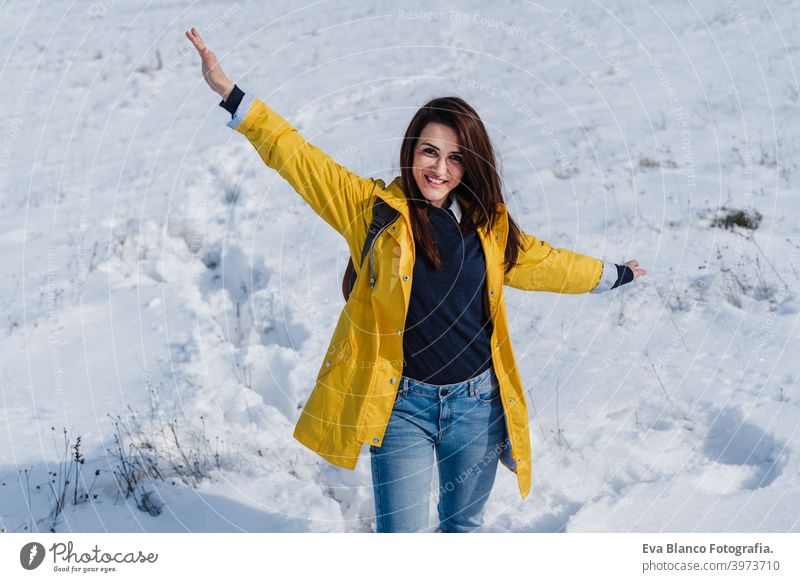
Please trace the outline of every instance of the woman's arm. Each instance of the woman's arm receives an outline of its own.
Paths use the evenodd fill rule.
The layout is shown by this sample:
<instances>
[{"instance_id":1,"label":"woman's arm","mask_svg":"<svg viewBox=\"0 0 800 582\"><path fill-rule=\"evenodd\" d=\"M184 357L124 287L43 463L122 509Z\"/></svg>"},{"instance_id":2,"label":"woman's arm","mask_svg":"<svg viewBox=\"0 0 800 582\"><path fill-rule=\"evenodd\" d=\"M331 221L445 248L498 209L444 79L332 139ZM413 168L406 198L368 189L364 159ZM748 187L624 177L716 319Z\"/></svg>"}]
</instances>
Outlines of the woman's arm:
<instances>
[{"instance_id":1,"label":"woman's arm","mask_svg":"<svg viewBox=\"0 0 800 582\"><path fill-rule=\"evenodd\" d=\"M347 234L356 222L363 223L367 220L369 200L375 191L384 189L381 181L361 177L342 166L321 150L304 139L293 125L257 98L246 92L239 90L225 75L212 52L206 48L199 34L194 28L187 35L197 49L203 61L203 74L211 88L221 96L224 104L229 98L240 100L228 125L248 138L266 165L276 170L320 216L338 232L347 238Z\"/></svg>"},{"instance_id":2,"label":"woman's arm","mask_svg":"<svg viewBox=\"0 0 800 582\"><path fill-rule=\"evenodd\" d=\"M612 289L629 282L645 273L644 269L637 269L638 262L634 260L622 265L618 265L562 248L556 248L548 243L522 231L522 247L516 265L505 274L504 284L519 289L533 291L545 291L558 293L577 294L590 292L599 293Z\"/></svg>"}]
</instances>

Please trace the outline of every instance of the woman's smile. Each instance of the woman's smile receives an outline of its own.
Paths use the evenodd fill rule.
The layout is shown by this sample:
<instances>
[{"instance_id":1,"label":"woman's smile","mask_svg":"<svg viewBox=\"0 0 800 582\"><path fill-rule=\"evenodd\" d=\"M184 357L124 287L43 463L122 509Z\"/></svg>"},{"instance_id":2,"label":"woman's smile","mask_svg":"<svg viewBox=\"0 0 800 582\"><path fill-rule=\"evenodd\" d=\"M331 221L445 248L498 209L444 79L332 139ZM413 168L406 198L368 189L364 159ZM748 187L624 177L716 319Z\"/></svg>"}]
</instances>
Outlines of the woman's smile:
<instances>
[{"instance_id":1,"label":"woman's smile","mask_svg":"<svg viewBox=\"0 0 800 582\"><path fill-rule=\"evenodd\" d=\"M428 174L425 174L426 181L433 187L440 187L447 184L447 180L441 179Z\"/></svg>"}]
</instances>

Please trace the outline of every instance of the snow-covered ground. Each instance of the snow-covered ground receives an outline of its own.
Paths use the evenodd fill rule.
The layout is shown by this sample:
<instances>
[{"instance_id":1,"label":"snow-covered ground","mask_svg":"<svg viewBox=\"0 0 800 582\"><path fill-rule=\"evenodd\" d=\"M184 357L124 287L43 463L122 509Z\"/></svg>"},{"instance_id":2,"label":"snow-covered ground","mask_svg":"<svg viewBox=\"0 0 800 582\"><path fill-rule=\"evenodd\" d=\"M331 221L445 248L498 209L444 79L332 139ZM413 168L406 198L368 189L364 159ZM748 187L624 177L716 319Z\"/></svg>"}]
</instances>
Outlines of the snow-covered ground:
<instances>
[{"instance_id":1,"label":"snow-covered ground","mask_svg":"<svg viewBox=\"0 0 800 582\"><path fill-rule=\"evenodd\" d=\"M513 474L502 466L486 512L486 531L800 532L800 408L797 323L800 240L798 186L800 11L795 1L731 1L578 2L451 2L447 8L427 2L152 2L118 1L29 3L18 0L0 4L0 230L3 276L0 280L0 528L11 531L371 531L374 513L367 448L354 472L332 466L292 439L292 427L310 390L342 304L339 283L348 257L345 243L225 124L229 118L200 76L199 60L183 31L196 25L233 80L287 116L307 137L357 173L389 180L398 174L399 141L415 109L434 96L456 93L474 104L499 150L510 212L524 228L553 244L616 262L637 259L649 274L619 291L575 296L505 290L512 335L528 397L533 444L533 490L523 503ZM756 230L713 227L721 208L761 213Z\"/></svg>"}]
</instances>

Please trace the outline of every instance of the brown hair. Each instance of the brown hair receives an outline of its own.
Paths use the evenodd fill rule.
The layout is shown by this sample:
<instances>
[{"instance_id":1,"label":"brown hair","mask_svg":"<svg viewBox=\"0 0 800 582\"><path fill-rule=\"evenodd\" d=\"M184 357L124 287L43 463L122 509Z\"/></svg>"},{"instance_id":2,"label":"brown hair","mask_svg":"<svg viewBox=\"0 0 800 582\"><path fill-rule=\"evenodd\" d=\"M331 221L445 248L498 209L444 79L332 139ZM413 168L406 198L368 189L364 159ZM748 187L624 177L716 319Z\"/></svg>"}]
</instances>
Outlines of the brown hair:
<instances>
[{"instance_id":1,"label":"brown hair","mask_svg":"<svg viewBox=\"0 0 800 582\"><path fill-rule=\"evenodd\" d=\"M421 107L412 118L405 135L400 152L401 176L405 195L409 203L409 211L414 239L417 250L438 269L442 264L431 234L428 214L431 204L424 198L412 174L415 147L420 134L428 123L437 122L452 128L456 134L463 157L464 175L461 182L451 194L460 195L459 201L462 205L462 219L460 227L462 232L472 231L486 224L492 225L497 214L496 203L504 201L493 146L483 123L473 108L459 97L451 96L433 99ZM516 262L521 246L521 231L509 214L508 238L505 249L505 272L509 271Z\"/></svg>"}]
</instances>

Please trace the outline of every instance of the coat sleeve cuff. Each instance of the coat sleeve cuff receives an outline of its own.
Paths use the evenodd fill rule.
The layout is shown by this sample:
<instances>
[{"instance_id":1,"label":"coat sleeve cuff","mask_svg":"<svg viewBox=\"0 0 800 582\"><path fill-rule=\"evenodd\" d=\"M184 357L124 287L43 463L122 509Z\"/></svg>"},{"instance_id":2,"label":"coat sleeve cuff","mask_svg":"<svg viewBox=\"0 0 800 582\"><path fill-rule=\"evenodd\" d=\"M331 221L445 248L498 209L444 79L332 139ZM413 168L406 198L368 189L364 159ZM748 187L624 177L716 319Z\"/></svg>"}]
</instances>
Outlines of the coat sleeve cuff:
<instances>
[{"instance_id":1,"label":"coat sleeve cuff","mask_svg":"<svg viewBox=\"0 0 800 582\"><path fill-rule=\"evenodd\" d=\"M634 274L632 269L626 265L622 265L616 264L617 272L617 279L616 283L612 286L612 290L613 289L630 282L634 279Z\"/></svg>"},{"instance_id":2,"label":"coat sleeve cuff","mask_svg":"<svg viewBox=\"0 0 800 582\"><path fill-rule=\"evenodd\" d=\"M239 126L246 116L255 100L255 96L242 91L241 100L233 115L232 119L226 124L228 127L235 130Z\"/></svg>"},{"instance_id":3,"label":"coat sleeve cuff","mask_svg":"<svg viewBox=\"0 0 800 582\"><path fill-rule=\"evenodd\" d=\"M618 277L617 265L614 262L603 261L603 270L601 278L598 284L589 293L602 293L610 290L616 284Z\"/></svg>"},{"instance_id":4,"label":"coat sleeve cuff","mask_svg":"<svg viewBox=\"0 0 800 582\"><path fill-rule=\"evenodd\" d=\"M234 83L234 87L226 99L220 101L219 106L223 108L233 116L241 101L244 94L242 90Z\"/></svg>"}]
</instances>

